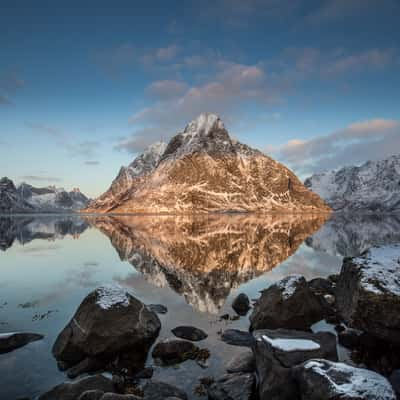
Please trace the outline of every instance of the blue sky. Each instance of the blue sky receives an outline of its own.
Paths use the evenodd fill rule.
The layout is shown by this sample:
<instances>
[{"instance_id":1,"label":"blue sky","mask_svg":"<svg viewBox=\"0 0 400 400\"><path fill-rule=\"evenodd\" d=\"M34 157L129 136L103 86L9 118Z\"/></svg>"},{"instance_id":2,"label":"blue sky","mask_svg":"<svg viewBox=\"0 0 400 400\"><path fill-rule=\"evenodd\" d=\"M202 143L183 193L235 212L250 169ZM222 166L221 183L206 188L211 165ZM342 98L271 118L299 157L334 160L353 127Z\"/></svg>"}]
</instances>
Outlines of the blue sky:
<instances>
[{"instance_id":1,"label":"blue sky","mask_svg":"<svg viewBox=\"0 0 400 400\"><path fill-rule=\"evenodd\" d=\"M78 186L92 197L106 190L122 164L126 165L147 145L156 140L166 140L202 111L218 112L232 135L286 163L302 178L314 172L386 157L400 151L400 27L400 3L396 0L337 0L321 1L281 0L149 1L99 1L93 2L1 1L0 9L0 175L38 185L55 184L69 189Z\"/></svg>"}]
</instances>

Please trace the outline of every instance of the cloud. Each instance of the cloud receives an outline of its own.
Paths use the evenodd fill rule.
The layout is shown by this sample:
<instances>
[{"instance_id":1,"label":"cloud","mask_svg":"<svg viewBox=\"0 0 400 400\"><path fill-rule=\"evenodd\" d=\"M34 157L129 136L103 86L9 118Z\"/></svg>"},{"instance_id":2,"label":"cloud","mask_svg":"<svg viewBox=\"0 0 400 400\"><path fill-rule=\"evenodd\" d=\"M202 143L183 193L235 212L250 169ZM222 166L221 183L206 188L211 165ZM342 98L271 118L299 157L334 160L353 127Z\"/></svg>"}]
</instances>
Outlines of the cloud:
<instances>
[{"instance_id":1,"label":"cloud","mask_svg":"<svg viewBox=\"0 0 400 400\"><path fill-rule=\"evenodd\" d=\"M57 145L64 149L73 157L80 156L78 157L91 158L96 154L96 150L101 146L100 142L92 140L87 140L78 142L74 139L72 135L68 134L60 128L48 125L44 123L38 122L26 122L26 126L27 126L37 133L43 135L53 138Z\"/></svg>"},{"instance_id":2,"label":"cloud","mask_svg":"<svg viewBox=\"0 0 400 400\"><path fill-rule=\"evenodd\" d=\"M356 165L369 160L377 160L382 159L399 152L400 120L380 119L369 120L353 123L342 129L326 135L317 137L309 140L292 140L274 151L274 152L280 160L288 164L298 173L304 175L338 168L345 165Z\"/></svg>"},{"instance_id":3,"label":"cloud","mask_svg":"<svg viewBox=\"0 0 400 400\"><path fill-rule=\"evenodd\" d=\"M61 178L49 176L28 175L25 175L20 177L21 180L31 182L29 181L42 182L52 182L56 183L61 182L64 180Z\"/></svg>"},{"instance_id":4,"label":"cloud","mask_svg":"<svg viewBox=\"0 0 400 400\"><path fill-rule=\"evenodd\" d=\"M119 151L125 151L132 154L141 153L147 146L158 141L164 141L174 134L173 130L167 131L160 126L152 128L145 128L136 130L131 136L125 138L121 138L118 142L113 148Z\"/></svg>"},{"instance_id":5,"label":"cloud","mask_svg":"<svg viewBox=\"0 0 400 400\"><path fill-rule=\"evenodd\" d=\"M9 98L14 95L17 91L25 85L25 82L21 79L13 72L7 73L0 74L0 106L13 105L14 103Z\"/></svg>"},{"instance_id":6,"label":"cloud","mask_svg":"<svg viewBox=\"0 0 400 400\"><path fill-rule=\"evenodd\" d=\"M168 45L170 46L152 49L144 53L140 58L143 64L148 65L146 64L163 63L168 62L174 60L180 50L179 46L175 44Z\"/></svg>"},{"instance_id":7,"label":"cloud","mask_svg":"<svg viewBox=\"0 0 400 400\"><path fill-rule=\"evenodd\" d=\"M163 100L177 97L183 94L187 90L188 86L185 82L172 80L159 80L161 81L156 81L152 83L147 87L146 92L150 97Z\"/></svg>"},{"instance_id":8,"label":"cloud","mask_svg":"<svg viewBox=\"0 0 400 400\"><path fill-rule=\"evenodd\" d=\"M98 161L92 160L88 160L84 162L85 165L94 166L98 165L101 163Z\"/></svg>"}]
</instances>

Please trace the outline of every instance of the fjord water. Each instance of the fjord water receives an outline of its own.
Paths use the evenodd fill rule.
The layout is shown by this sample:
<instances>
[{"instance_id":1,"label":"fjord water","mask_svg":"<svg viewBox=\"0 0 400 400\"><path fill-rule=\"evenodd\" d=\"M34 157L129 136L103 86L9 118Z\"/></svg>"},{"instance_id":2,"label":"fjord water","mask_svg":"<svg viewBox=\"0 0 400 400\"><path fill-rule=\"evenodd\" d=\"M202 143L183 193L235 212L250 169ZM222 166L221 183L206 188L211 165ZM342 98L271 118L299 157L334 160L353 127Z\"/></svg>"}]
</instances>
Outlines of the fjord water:
<instances>
[{"instance_id":1,"label":"fjord water","mask_svg":"<svg viewBox=\"0 0 400 400\"><path fill-rule=\"evenodd\" d=\"M372 245L400 242L400 218L393 216L358 216L334 215L327 221L325 215L213 215L193 217L187 216L106 216L82 218L78 216L0 216L0 333L20 331L43 333L45 338L9 353L0 355L0 398L34 397L66 379L65 373L59 371L50 350L58 334L68 322L83 299L90 291L104 283L115 283L121 285L146 304L162 304L168 307L168 313L159 316L163 327L159 339L172 337L171 329L179 325L193 325L206 331L209 337L198 345L208 348L211 354L207 368L203 368L193 361L187 361L176 368L155 366L150 354L147 363L155 368L154 377L181 386L191 395L200 377L217 376L224 372L224 366L234 353L243 350L222 343L219 338L220 331L229 328L248 329L247 317L234 321L219 320L224 313L235 314L230 306L237 293L245 292L251 300L259 296L258 292L277 280L290 274L300 274L309 279L339 272L343 257L358 255Z\"/></svg>"}]
</instances>

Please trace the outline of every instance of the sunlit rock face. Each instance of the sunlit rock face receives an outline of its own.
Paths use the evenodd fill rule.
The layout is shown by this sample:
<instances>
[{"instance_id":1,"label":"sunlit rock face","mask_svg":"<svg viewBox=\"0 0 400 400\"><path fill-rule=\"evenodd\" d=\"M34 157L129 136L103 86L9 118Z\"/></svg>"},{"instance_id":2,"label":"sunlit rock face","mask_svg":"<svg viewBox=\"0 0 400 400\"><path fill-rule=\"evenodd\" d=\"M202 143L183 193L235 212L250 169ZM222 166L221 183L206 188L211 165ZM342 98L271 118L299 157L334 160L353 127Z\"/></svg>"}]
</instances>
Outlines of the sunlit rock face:
<instances>
[{"instance_id":1,"label":"sunlit rock face","mask_svg":"<svg viewBox=\"0 0 400 400\"><path fill-rule=\"evenodd\" d=\"M4 251L11 247L16 242L23 244L39 239L50 240L62 239L68 235L77 237L86 230L89 226L87 222L77 217L47 217L43 216L39 217L5 217L0 217L0 250Z\"/></svg>"},{"instance_id":2,"label":"sunlit rock face","mask_svg":"<svg viewBox=\"0 0 400 400\"><path fill-rule=\"evenodd\" d=\"M400 215L393 214L389 215L343 214L333 214L329 221L314 235L306 240L307 245L318 251L322 251L335 256L348 257L353 257L359 255L371 247L396 243L400 242Z\"/></svg>"},{"instance_id":3,"label":"sunlit rock face","mask_svg":"<svg viewBox=\"0 0 400 400\"><path fill-rule=\"evenodd\" d=\"M128 261L152 283L161 287L168 285L175 291L185 297L186 301L200 311L217 313L232 289L272 269L294 253L303 241L321 227L327 217L322 214L310 215L266 215L261 218L255 216L233 215L181 216L111 216L88 219L92 224L109 237L112 244L118 252L121 259Z\"/></svg>"},{"instance_id":4,"label":"sunlit rock face","mask_svg":"<svg viewBox=\"0 0 400 400\"><path fill-rule=\"evenodd\" d=\"M152 145L127 168L122 168L108 191L91 203L85 211L103 213L107 212L120 213L196 213L230 211L286 211L299 212L330 211L329 207L314 193L307 189L289 169L260 152L232 139L220 118L216 114L204 113L186 126L184 130L173 137L167 145L160 143Z\"/></svg>"}]
</instances>

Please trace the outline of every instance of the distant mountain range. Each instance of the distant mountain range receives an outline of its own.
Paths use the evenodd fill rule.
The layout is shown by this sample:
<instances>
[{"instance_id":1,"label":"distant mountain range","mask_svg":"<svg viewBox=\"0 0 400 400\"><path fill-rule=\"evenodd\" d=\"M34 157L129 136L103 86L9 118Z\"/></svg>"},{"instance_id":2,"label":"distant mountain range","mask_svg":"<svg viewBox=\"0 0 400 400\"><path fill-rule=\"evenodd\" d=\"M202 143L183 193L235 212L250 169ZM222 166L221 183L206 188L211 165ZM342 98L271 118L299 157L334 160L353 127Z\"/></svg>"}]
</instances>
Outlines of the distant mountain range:
<instances>
[{"instance_id":1,"label":"distant mountain range","mask_svg":"<svg viewBox=\"0 0 400 400\"><path fill-rule=\"evenodd\" d=\"M305 180L305 186L321 196L332 209L336 211L356 211L379 212L400 212L400 155L394 155L384 160L378 161L369 161L360 166L345 167L337 171L333 171L319 174L315 174Z\"/></svg>"},{"instance_id":2,"label":"distant mountain range","mask_svg":"<svg viewBox=\"0 0 400 400\"><path fill-rule=\"evenodd\" d=\"M90 200L82 193L78 189L68 192L63 189L52 186L41 188L37 188L28 184L24 183L16 187L12 180L5 177L0 180L0 213L31 213L40 212L44 213L69 212L78 210L87 206Z\"/></svg>"},{"instance_id":3,"label":"distant mountain range","mask_svg":"<svg viewBox=\"0 0 400 400\"><path fill-rule=\"evenodd\" d=\"M272 211L309 212L330 210L319 196L307 189L289 169L260 152L231 138L222 121L216 114L204 113L187 125L185 129L172 138L168 144L158 143L152 145L127 167L123 167L107 192L91 203L85 211L103 213L109 212L118 213L168 213Z\"/></svg>"}]
</instances>

